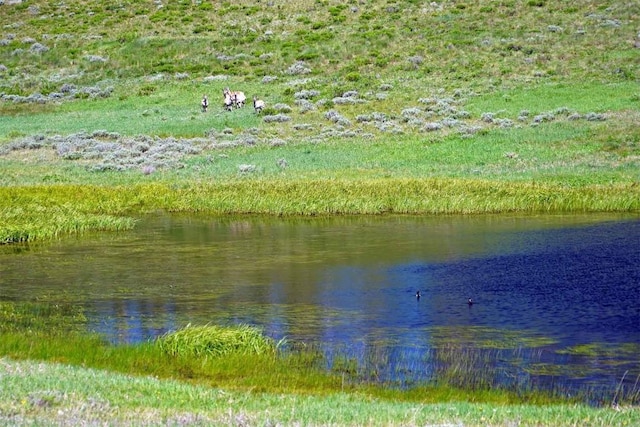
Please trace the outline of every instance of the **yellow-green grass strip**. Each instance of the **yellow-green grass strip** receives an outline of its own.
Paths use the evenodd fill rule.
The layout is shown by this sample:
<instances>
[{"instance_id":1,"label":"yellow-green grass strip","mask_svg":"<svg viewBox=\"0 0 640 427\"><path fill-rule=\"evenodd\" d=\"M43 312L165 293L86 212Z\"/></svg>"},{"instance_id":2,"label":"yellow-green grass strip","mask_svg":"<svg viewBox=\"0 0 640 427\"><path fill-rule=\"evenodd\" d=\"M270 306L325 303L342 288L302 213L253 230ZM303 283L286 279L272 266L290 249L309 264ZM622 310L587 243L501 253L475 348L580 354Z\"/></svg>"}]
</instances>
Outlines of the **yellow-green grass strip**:
<instances>
[{"instance_id":1,"label":"yellow-green grass strip","mask_svg":"<svg viewBox=\"0 0 640 427\"><path fill-rule=\"evenodd\" d=\"M202 212L217 214L311 215L406 214L474 214L520 212L627 212L640 210L640 187L627 184L574 187L557 184L521 183L465 179L413 178L392 178L388 179L353 180L323 179L292 181L282 179L262 180L239 179L216 183L175 184L165 183L141 184L126 186L57 185L0 188L0 242L30 241L95 231L116 231L130 229L135 225L135 217L158 210L173 212Z\"/></svg>"}]
</instances>

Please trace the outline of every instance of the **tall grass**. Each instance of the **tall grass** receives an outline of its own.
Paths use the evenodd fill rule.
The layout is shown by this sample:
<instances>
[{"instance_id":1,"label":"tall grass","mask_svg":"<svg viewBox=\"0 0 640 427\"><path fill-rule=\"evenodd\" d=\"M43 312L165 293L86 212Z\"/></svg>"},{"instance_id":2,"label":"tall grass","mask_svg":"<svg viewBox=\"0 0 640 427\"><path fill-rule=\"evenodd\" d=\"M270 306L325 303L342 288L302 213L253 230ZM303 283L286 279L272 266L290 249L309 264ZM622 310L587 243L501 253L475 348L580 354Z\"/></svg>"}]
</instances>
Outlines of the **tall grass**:
<instances>
[{"instance_id":1,"label":"tall grass","mask_svg":"<svg viewBox=\"0 0 640 427\"><path fill-rule=\"evenodd\" d=\"M232 353L247 354L274 354L276 350L276 344L270 339L264 336L260 329L247 325L242 325L231 327L222 327L213 325L197 326L186 325L188 326L177 331L168 333L157 339L156 343L159 347L160 351L171 356L184 356L200 358L219 357Z\"/></svg>"},{"instance_id":2,"label":"tall grass","mask_svg":"<svg viewBox=\"0 0 640 427\"><path fill-rule=\"evenodd\" d=\"M577 188L555 185L448 179L381 179L360 181L324 179L300 181L289 181L285 179L242 179L216 184L197 184L186 186L163 184L151 184L122 187L73 186L0 187L0 201L1 211L0 240L5 243L53 238L66 234L77 234L99 230L114 231L130 229L135 223L135 216L158 210L177 212L207 212L213 214L323 215L396 213L407 214L468 214L518 212L579 212L634 211L640 208L640 190L634 185L596 186Z\"/></svg>"}]
</instances>

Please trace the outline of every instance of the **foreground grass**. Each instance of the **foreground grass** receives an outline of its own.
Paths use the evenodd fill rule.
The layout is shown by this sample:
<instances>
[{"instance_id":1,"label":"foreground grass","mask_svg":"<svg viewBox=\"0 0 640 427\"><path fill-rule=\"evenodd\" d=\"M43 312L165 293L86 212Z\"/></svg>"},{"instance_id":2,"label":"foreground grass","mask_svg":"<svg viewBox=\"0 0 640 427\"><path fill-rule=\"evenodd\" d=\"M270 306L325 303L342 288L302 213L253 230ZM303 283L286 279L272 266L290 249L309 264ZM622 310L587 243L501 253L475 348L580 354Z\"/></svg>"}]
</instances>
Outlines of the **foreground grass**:
<instances>
[{"instance_id":1,"label":"foreground grass","mask_svg":"<svg viewBox=\"0 0 640 427\"><path fill-rule=\"evenodd\" d=\"M447 381L457 378L463 382L483 375L461 350L449 355L457 359L437 384L429 383L407 389L372 384L356 375L352 363L338 364L327 370L326 360L320 353L306 347L279 350L279 344L263 336L258 329L241 325L236 327L192 326L164 335L153 342L126 346L115 346L81 332L86 318L72 305L39 303L18 305L2 303L0 307L0 375L0 425L69 425L103 423L110 425L293 425L423 425L427 424L500 425L633 425L640 421L640 409L629 404L638 398L636 389L616 391L614 400L597 409L548 392L522 389L512 390L477 384L468 388L449 386Z\"/></svg>"},{"instance_id":2,"label":"foreground grass","mask_svg":"<svg viewBox=\"0 0 640 427\"><path fill-rule=\"evenodd\" d=\"M249 390L264 393L298 393L322 395L349 392L379 398L426 403L461 401L501 404L551 404L586 403L603 407L637 405L640 395L635 372L627 372L614 389L591 389L588 385L569 392L561 386L547 388L532 380L505 381L505 367L496 362L505 356L494 347L485 348L449 343L432 346L423 362L408 367L401 378L383 374L393 368L389 353L381 346L362 358L348 352L329 355L314 343L276 342L263 334L262 329L248 325L191 325L165 334L151 341L128 345L115 345L94 334L87 333L86 319L80 307L66 303L49 303L45 302L19 303L0 302L0 355L16 359L31 359L113 371L131 375L142 375L168 379L174 379L239 391ZM520 369L509 370L511 376L519 376ZM523 349L519 347L515 352L522 357Z\"/></svg>"},{"instance_id":3,"label":"foreground grass","mask_svg":"<svg viewBox=\"0 0 640 427\"><path fill-rule=\"evenodd\" d=\"M640 412L637 408L597 409L580 405L566 404L541 406L535 405L509 405L455 402L439 403L420 403L374 398L359 394L334 393L318 396L231 391L151 377L130 376L98 370L65 365L14 360L3 358L0 362L0 376L3 386L0 390L0 425L76 425L80 423L118 425L313 425L421 425L508 426L512 425L531 426L549 425L558 426L588 425L593 426L630 426L640 424Z\"/></svg>"}]
</instances>

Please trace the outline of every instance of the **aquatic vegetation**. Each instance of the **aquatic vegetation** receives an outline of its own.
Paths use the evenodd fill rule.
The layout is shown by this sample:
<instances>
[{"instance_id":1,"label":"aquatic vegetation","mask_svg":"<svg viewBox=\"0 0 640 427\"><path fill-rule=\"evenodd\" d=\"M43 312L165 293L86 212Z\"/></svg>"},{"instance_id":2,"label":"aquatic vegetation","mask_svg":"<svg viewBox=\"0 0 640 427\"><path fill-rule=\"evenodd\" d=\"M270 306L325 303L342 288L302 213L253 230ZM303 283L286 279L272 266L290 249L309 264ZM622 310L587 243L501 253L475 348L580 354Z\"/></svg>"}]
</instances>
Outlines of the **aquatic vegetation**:
<instances>
[{"instance_id":1,"label":"aquatic vegetation","mask_svg":"<svg viewBox=\"0 0 640 427\"><path fill-rule=\"evenodd\" d=\"M613 357L620 354L627 354L631 355L640 353L640 343L626 343L614 345L607 343L589 343L587 344L578 345L556 351L560 354L563 354L588 357L592 358L605 359Z\"/></svg>"},{"instance_id":2,"label":"aquatic vegetation","mask_svg":"<svg viewBox=\"0 0 640 427\"><path fill-rule=\"evenodd\" d=\"M0 354L21 358L33 358L107 369L132 374L153 375L178 379L197 379L200 383L270 392L290 392L296 390L322 393L348 390L382 396L392 394L399 399L434 399L456 400L472 397L474 401L553 402L570 400L601 404L609 403L615 394L619 405L638 404L640 389L628 380L606 389L593 390L587 387L573 392L571 398L559 383L555 387L538 381L536 375L554 375L554 366L542 364L543 354L535 349L478 348L460 343L443 344L433 348L418 350L423 358L415 359L415 348L391 353L383 343L375 343L355 352L351 349L337 350L329 355L319 344L300 342L276 342L263 334L259 328L246 325L221 326L217 325L188 326L166 334L153 341L130 345L117 345L108 343L98 335L87 333L84 314L77 306L45 302L39 303L0 303Z\"/></svg>"},{"instance_id":3,"label":"aquatic vegetation","mask_svg":"<svg viewBox=\"0 0 640 427\"><path fill-rule=\"evenodd\" d=\"M72 331L76 332L82 330L86 324L86 319L83 308L80 306L62 302L52 303L46 301L29 303L22 303L18 304L0 301L0 333L14 332L27 333L40 333L44 331L51 334L68 333Z\"/></svg>"},{"instance_id":4,"label":"aquatic vegetation","mask_svg":"<svg viewBox=\"0 0 640 427\"><path fill-rule=\"evenodd\" d=\"M472 344L476 347L480 348L501 349L511 349L543 347L551 345L558 341L549 337L535 335L530 332L498 329L476 326L465 326L463 327L445 327L429 328L429 332L437 348L442 343L448 346L468 346Z\"/></svg>"},{"instance_id":5,"label":"aquatic vegetation","mask_svg":"<svg viewBox=\"0 0 640 427\"><path fill-rule=\"evenodd\" d=\"M223 327L212 325L197 326L187 325L186 327L174 332L167 333L155 341L162 353L172 356L187 356L199 358L218 357L231 353L238 354L273 354L276 350L276 343L263 335L262 331L258 328L247 325L239 325L231 327Z\"/></svg>"}]
</instances>

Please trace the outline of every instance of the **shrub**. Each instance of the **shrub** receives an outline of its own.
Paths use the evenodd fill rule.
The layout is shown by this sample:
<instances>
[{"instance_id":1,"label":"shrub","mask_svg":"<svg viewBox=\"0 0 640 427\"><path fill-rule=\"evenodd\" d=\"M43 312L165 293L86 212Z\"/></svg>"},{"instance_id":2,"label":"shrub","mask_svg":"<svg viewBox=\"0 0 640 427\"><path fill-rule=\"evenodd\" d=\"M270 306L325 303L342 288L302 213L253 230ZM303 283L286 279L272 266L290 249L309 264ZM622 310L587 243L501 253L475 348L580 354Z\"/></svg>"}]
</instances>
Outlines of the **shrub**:
<instances>
[{"instance_id":1,"label":"shrub","mask_svg":"<svg viewBox=\"0 0 640 427\"><path fill-rule=\"evenodd\" d=\"M316 90L304 90L294 93L294 98L299 99L311 99L318 96L320 92Z\"/></svg>"},{"instance_id":2,"label":"shrub","mask_svg":"<svg viewBox=\"0 0 640 427\"><path fill-rule=\"evenodd\" d=\"M48 51L50 49L49 48L37 42L30 46L30 52L35 53L43 53Z\"/></svg>"},{"instance_id":3,"label":"shrub","mask_svg":"<svg viewBox=\"0 0 640 427\"><path fill-rule=\"evenodd\" d=\"M339 125L344 126L350 126L351 122L346 118L341 115L336 111L335 110L331 110L326 113L325 114L325 118L330 121Z\"/></svg>"},{"instance_id":4,"label":"shrub","mask_svg":"<svg viewBox=\"0 0 640 427\"><path fill-rule=\"evenodd\" d=\"M264 116L263 121L267 123L274 123L274 122L278 123L290 121L292 119L288 116L283 114L278 114L274 115L268 115Z\"/></svg>"},{"instance_id":5,"label":"shrub","mask_svg":"<svg viewBox=\"0 0 640 427\"><path fill-rule=\"evenodd\" d=\"M310 69L306 67L304 62L300 61L297 61L288 68L285 72L286 74L293 75L303 75L311 73L311 69Z\"/></svg>"},{"instance_id":6,"label":"shrub","mask_svg":"<svg viewBox=\"0 0 640 427\"><path fill-rule=\"evenodd\" d=\"M299 108L300 113L305 113L309 111L315 110L315 105L311 102L305 99L299 99L295 101L295 103Z\"/></svg>"}]
</instances>

